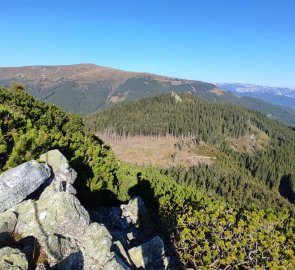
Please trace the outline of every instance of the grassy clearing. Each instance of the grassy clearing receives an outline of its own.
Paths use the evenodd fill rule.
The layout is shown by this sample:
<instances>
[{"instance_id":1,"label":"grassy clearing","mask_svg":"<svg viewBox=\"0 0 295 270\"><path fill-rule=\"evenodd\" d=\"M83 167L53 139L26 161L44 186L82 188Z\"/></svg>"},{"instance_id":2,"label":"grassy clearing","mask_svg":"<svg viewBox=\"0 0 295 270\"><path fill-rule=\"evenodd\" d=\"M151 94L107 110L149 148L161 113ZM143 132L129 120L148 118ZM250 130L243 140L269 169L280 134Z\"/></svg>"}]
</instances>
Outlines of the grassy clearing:
<instances>
[{"instance_id":1,"label":"grassy clearing","mask_svg":"<svg viewBox=\"0 0 295 270\"><path fill-rule=\"evenodd\" d=\"M216 158L212 147L206 146L195 145L190 138L179 138L171 136L145 136L141 135L135 136L124 136L102 134L101 133L97 135L107 144L111 146L119 160L138 165L151 165L165 168L178 165L181 165L186 167L196 165L200 163L211 165Z\"/></svg>"}]
</instances>

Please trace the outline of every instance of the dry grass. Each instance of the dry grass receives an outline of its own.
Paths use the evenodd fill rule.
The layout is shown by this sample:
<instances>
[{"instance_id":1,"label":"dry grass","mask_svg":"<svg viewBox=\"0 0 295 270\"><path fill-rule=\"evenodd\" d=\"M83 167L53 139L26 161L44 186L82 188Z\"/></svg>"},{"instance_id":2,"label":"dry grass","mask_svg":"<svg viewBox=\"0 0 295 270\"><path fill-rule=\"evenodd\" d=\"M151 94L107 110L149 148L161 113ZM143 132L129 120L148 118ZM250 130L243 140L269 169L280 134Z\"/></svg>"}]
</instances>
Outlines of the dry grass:
<instances>
[{"instance_id":1,"label":"dry grass","mask_svg":"<svg viewBox=\"0 0 295 270\"><path fill-rule=\"evenodd\" d=\"M198 146L192 143L189 138L182 139L170 136L137 136L123 137L116 135L109 136L105 134L98 134L99 137L106 143L111 146L119 160L128 162L133 164L144 165L150 165L162 167L169 167L178 165L189 166L195 165L200 163L211 164L216 157L198 154ZM183 145L186 147L179 147L179 145Z\"/></svg>"},{"instance_id":2,"label":"dry grass","mask_svg":"<svg viewBox=\"0 0 295 270\"><path fill-rule=\"evenodd\" d=\"M216 88L212 90L209 90L209 92L210 92L217 95L218 96L219 96L223 95L225 91L224 91L220 89Z\"/></svg>"}]
</instances>

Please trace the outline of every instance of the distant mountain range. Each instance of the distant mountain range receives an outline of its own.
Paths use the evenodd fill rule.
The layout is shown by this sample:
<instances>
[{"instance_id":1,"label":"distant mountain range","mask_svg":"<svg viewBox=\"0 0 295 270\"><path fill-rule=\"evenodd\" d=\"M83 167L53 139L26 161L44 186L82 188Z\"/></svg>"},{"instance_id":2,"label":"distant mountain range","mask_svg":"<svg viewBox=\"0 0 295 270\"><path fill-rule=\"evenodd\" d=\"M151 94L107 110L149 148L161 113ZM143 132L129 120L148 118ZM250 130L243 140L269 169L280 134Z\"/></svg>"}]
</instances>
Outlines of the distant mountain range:
<instances>
[{"instance_id":1,"label":"distant mountain range","mask_svg":"<svg viewBox=\"0 0 295 270\"><path fill-rule=\"evenodd\" d=\"M0 83L7 86L14 82L22 83L29 92L40 100L51 102L60 106L69 111L72 111L83 115L94 112L108 105L128 99L135 100L143 97L171 91L184 92L192 92L205 98L212 99L216 96L215 89L216 85L203 82L178 79L155 75L146 73L128 72L110 68L89 64L77 64L79 65L57 66L39 66L8 68L0 68Z\"/></svg>"},{"instance_id":2,"label":"distant mountain range","mask_svg":"<svg viewBox=\"0 0 295 270\"><path fill-rule=\"evenodd\" d=\"M261 86L249 84L241 84L233 83L235 84L225 83L221 83L216 85L223 90L226 90L238 95L251 97L263 100L264 101L272 103L276 105L285 106L295 109L295 89L283 88L275 87Z\"/></svg>"},{"instance_id":3,"label":"distant mountain range","mask_svg":"<svg viewBox=\"0 0 295 270\"><path fill-rule=\"evenodd\" d=\"M176 92L191 93L210 101L214 101L232 103L251 109L257 110L273 118L277 119L290 125L295 125L295 110L284 107L278 106L249 97L238 97L232 93L219 89L215 84L192 80L173 78L146 73L133 72L129 72L111 68L99 66L92 64L76 64L78 65L56 66L0 67L0 84L8 86L15 81L24 85L27 91L40 100L52 103L60 106L66 110L70 111L83 115L95 112L118 102L126 100L137 100L149 96L153 96L171 91Z\"/></svg>"}]
</instances>

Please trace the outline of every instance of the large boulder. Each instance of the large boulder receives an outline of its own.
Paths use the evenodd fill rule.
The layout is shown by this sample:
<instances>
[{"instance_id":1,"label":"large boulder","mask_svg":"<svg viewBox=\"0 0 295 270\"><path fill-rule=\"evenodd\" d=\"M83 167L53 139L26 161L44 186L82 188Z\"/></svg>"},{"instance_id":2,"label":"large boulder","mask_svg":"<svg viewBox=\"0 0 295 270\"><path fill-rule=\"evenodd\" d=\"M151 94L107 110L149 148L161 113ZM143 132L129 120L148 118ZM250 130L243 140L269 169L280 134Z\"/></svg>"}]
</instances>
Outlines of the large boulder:
<instances>
[{"instance_id":1,"label":"large boulder","mask_svg":"<svg viewBox=\"0 0 295 270\"><path fill-rule=\"evenodd\" d=\"M51 173L49 167L45 164L41 164L34 160L32 160L7 171L0 175L0 213L3 212L18 203L22 201L29 195L33 192L50 177Z\"/></svg>"},{"instance_id":2,"label":"large boulder","mask_svg":"<svg viewBox=\"0 0 295 270\"><path fill-rule=\"evenodd\" d=\"M38 200L38 201L29 200L25 201L19 205L16 210L19 215L16 230L19 233L24 236L34 236L39 239L48 237L48 235L54 234L58 234L70 237L77 238L82 234L89 224L89 217L88 213L75 196L65 192L52 193L52 196L48 196Z\"/></svg>"},{"instance_id":3,"label":"large boulder","mask_svg":"<svg viewBox=\"0 0 295 270\"><path fill-rule=\"evenodd\" d=\"M77 251L77 252L72 253L61 261L54 265L50 267L51 270L82 270L86 269L84 266L84 259L83 255L81 251ZM45 269L35 269L38 270L46 270L49 268L43 268Z\"/></svg>"},{"instance_id":4,"label":"large boulder","mask_svg":"<svg viewBox=\"0 0 295 270\"><path fill-rule=\"evenodd\" d=\"M81 245L83 248L84 261L84 265L85 269L92 270L99 270L103 269L108 270L126 270L130 268L113 252L111 252L112 242L112 237L106 227L97 223L93 223L88 226L85 233L80 240Z\"/></svg>"},{"instance_id":5,"label":"large boulder","mask_svg":"<svg viewBox=\"0 0 295 270\"><path fill-rule=\"evenodd\" d=\"M80 248L76 240L80 238L88 226L90 221L88 213L80 203L78 199L74 195L64 192L51 193L51 196L46 196L36 201L32 200L27 200L18 205L15 209L19 216L15 231L23 237L34 236L38 241L42 249L46 254L48 261L51 266L57 264L59 268L57 269L69 269L70 265L75 265L76 269L80 269L77 265L82 265Z\"/></svg>"},{"instance_id":6,"label":"large boulder","mask_svg":"<svg viewBox=\"0 0 295 270\"><path fill-rule=\"evenodd\" d=\"M28 262L25 255L17 249L14 249L9 247L5 247L5 248L0 249L0 269L7 270L27 270L28 268Z\"/></svg>"},{"instance_id":7,"label":"large boulder","mask_svg":"<svg viewBox=\"0 0 295 270\"><path fill-rule=\"evenodd\" d=\"M41 243L43 250L47 256L47 261L51 266L55 265L55 268L60 269L58 270L65 269L72 269L83 270L83 257L78 244L77 240L57 234L53 234L48 236L46 243Z\"/></svg>"}]
</instances>

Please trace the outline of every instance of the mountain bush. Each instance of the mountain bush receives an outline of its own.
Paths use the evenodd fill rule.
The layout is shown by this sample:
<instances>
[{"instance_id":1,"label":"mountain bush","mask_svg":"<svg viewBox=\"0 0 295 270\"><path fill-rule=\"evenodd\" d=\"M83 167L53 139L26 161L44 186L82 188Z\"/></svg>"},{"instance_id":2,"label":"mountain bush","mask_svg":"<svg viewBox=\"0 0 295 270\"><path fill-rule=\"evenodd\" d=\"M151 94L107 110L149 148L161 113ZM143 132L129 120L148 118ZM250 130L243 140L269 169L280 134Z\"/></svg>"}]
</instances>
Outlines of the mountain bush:
<instances>
[{"instance_id":1,"label":"mountain bush","mask_svg":"<svg viewBox=\"0 0 295 270\"><path fill-rule=\"evenodd\" d=\"M291 211L285 207L275 210L268 209L262 210L255 206L246 210L240 207L233 207L223 201L209 198L202 190L198 190L191 185L183 186L154 168L133 166L116 160L113 152L99 139L89 132L85 132L81 118L76 115L64 112L59 108L36 100L21 89L15 88L8 89L0 88L0 170L2 171L15 166L27 160L38 158L40 154L57 147L70 161L71 165L78 171L79 179L77 189L82 202L90 207L96 207L98 203L114 203L114 199L123 201L127 201L133 196L138 195L142 197L148 207L157 228L165 238L172 260L178 261L180 269L191 267L198 269L293 269L295 265L295 257L294 253L295 243L295 221ZM111 196L105 196L107 190Z\"/></svg>"}]
</instances>

